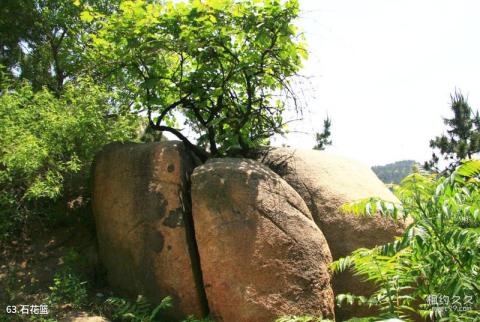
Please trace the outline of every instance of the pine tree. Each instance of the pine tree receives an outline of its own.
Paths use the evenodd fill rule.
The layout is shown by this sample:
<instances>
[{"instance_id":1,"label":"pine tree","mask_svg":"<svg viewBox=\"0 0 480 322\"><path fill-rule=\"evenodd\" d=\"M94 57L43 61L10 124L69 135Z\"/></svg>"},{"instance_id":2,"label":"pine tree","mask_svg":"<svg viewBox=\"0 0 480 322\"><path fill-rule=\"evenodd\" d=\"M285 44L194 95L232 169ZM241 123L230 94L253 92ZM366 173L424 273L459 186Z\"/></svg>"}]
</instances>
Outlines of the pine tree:
<instances>
[{"instance_id":1,"label":"pine tree","mask_svg":"<svg viewBox=\"0 0 480 322\"><path fill-rule=\"evenodd\" d=\"M328 116L324 121L324 127L322 132L320 133L315 133L316 143L316 144L313 148L313 149L318 150L324 150L327 146L332 144L332 140L330 139L331 133L330 129L331 125L331 120Z\"/></svg>"},{"instance_id":2,"label":"pine tree","mask_svg":"<svg viewBox=\"0 0 480 322\"><path fill-rule=\"evenodd\" d=\"M430 141L430 147L439 150L440 156L433 152L431 160L425 163L426 169L434 169L438 170L438 163L441 158L450 162L448 168L452 168L459 164L461 160L467 159L471 159L474 154L480 152L480 116L478 111L474 112L463 95L459 92L455 92L451 97L451 109L454 114L453 118L445 118L444 122L447 127L447 133L436 137Z\"/></svg>"}]
</instances>

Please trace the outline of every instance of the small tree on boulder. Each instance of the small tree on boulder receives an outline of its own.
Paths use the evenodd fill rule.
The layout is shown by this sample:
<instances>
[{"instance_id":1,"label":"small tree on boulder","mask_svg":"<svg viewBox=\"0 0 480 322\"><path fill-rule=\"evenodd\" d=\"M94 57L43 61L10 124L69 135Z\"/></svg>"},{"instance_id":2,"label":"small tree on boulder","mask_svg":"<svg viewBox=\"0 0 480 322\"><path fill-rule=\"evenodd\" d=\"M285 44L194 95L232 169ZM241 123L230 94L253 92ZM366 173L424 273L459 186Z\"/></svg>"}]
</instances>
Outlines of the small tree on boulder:
<instances>
[{"instance_id":1,"label":"small tree on boulder","mask_svg":"<svg viewBox=\"0 0 480 322\"><path fill-rule=\"evenodd\" d=\"M292 22L298 16L299 8L297 0L280 1L274 0L246 1L216 0L180 2L168 1L162 3L141 0L121 2L119 11L107 17L88 9L82 14L83 18L98 25L98 30L92 37L90 56L103 80L110 80L113 87L123 87L135 101L134 109L148 113L151 128L172 133L180 139L204 161L210 156L220 156L228 154L231 149L239 149L244 152L266 142L271 135L285 132L285 121L282 116L288 102L292 102L294 107L298 108L295 94L292 88L292 79L301 67L301 61L308 56L301 38ZM198 135L197 145L192 144L178 126L179 115L183 115L182 121Z\"/></svg>"}]
</instances>

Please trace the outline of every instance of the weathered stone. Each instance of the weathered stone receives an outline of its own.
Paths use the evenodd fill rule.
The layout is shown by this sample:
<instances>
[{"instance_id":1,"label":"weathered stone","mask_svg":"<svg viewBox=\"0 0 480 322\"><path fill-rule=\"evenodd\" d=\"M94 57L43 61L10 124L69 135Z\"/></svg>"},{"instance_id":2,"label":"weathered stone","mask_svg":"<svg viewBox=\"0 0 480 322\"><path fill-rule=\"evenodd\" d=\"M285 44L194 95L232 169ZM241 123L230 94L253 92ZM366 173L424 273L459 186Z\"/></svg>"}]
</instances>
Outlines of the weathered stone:
<instances>
[{"instance_id":1,"label":"weathered stone","mask_svg":"<svg viewBox=\"0 0 480 322\"><path fill-rule=\"evenodd\" d=\"M405 225L379 216L369 217L361 217L340 212L339 208L344 204L357 200L370 197L378 197L384 200L398 202L396 198L376 176L371 169L356 161L315 150L297 150L285 148L274 148L260 151L257 158L277 173L296 190L306 203L314 219L324 234L331 251L333 260L349 255L353 250L363 247L370 248L390 242L404 231ZM353 276L348 272L334 275L333 285L334 293L339 294L348 292L356 294L370 294L373 290L372 285L361 282L361 278ZM337 311L337 318L342 320L353 311L346 307ZM369 310L356 310L360 314L364 313L368 314Z\"/></svg>"},{"instance_id":2,"label":"weathered stone","mask_svg":"<svg viewBox=\"0 0 480 322\"><path fill-rule=\"evenodd\" d=\"M334 305L328 265L331 261L331 256L322 233L313 221L309 211L302 199L287 183L272 171L255 161L244 159L214 159L195 169L192 178L192 199L195 233L201 261L204 284L211 314L217 321L234 322L267 322L286 314L310 314L332 318Z\"/></svg>"},{"instance_id":3,"label":"weathered stone","mask_svg":"<svg viewBox=\"0 0 480 322\"><path fill-rule=\"evenodd\" d=\"M107 271L107 279L111 286L132 296L143 294L153 303L157 303L168 294L173 297L173 308L171 315L174 320L191 314L202 317L202 290L196 288L198 281L195 277L195 252L191 233L187 233L186 216L190 216L189 191L188 180L194 166L194 162L182 143L175 141L168 142L141 144L113 144L106 146L96 158L94 172L93 205L97 228L100 258Z\"/></svg>"}]
</instances>

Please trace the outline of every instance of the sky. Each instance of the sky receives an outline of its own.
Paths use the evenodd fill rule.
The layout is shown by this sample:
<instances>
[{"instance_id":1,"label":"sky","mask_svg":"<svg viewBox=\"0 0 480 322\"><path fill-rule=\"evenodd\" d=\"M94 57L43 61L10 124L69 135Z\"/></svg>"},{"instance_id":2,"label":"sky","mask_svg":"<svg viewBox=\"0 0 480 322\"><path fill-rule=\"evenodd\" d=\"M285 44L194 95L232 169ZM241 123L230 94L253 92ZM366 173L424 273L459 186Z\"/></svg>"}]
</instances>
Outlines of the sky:
<instances>
[{"instance_id":1,"label":"sky","mask_svg":"<svg viewBox=\"0 0 480 322\"><path fill-rule=\"evenodd\" d=\"M291 132L284 138L276 138L273 143L277 145L284 143L296 148L311 148L314 144L313 132L322 130L323 120L327 115L332 119L332 136L333 144L327 151L358 160L371 166L409 159L422 162L430 158L429 140L445 131L442 117L450 116L450 94L460 89L474 109L480 108L480 18L480 1L444 0L324 0L300 0L301 13L297 25L305 34L310 54L301 73L308 80L302 85L306 106L305 119L290 126Z\"/></svg>"}]
</instances>

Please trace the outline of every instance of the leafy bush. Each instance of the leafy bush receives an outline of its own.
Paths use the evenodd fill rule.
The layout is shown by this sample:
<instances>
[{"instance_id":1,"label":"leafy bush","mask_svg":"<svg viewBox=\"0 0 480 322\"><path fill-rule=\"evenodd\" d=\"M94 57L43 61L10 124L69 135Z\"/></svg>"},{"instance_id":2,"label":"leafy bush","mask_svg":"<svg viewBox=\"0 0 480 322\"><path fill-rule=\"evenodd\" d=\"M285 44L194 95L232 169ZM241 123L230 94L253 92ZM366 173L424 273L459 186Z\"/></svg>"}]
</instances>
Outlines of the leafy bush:
<instances>
[{"instance_id":1,"label":"leafy bush","mask_svg":"<svg viewBox=\"0 0 480 322\"><path fill-rule=\"evenodd\" d=\"M401 318L407 320L412 319L417 314L435 321L472 321L478 318L480 301L480 159L463 162L450 176L425 176L415 173L405 178L396 192L402 204L394 204L374 199L364 200L344 206L344 210L362 215L372 215L376 213L398 220L410 216L413 220L402 236L391 243L371 249L358 249L349 256L333 263L333 271L342 271L351 267L357 275L363 276L378 286L377 291L370 297L342 294L337 296L337 302L341 304L345 302L362 304L378 307L382 318Z\"/></svg>"},{"instance_id":2,"label":"leafy bush","mask_svg":"<svg viewBox=\"0 0 480 322\"><path fill-rule=\"evenodd\" d=\"M0 91L0 216L2 224L0 234L4 235L17 222L25 220L27 215L33 211L41 209L45 201L53 200L61 196L65 177L75 173L83 173L87 176L87 170L96 152L105 144L112 141L132 139L136 134L137 117L113 110L109 102L111 98L110 94L100 87L93 85L87 78L67 85L63 94L59 98L46 89L35 93L27 82L16 86L4 83Z\"/></svg>"}]
</instances>

